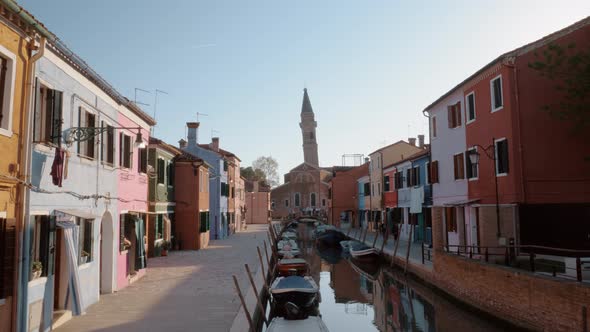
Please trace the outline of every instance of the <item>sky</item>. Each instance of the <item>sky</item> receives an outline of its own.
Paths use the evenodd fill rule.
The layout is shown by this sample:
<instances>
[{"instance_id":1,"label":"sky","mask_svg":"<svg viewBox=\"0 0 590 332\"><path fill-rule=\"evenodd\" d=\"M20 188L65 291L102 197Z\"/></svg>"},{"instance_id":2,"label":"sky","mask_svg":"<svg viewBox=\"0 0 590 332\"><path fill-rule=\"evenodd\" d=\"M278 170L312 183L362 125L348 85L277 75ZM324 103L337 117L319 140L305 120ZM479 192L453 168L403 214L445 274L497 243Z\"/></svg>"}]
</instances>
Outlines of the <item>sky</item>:
<instances>
[{"instance_id":1,"label":"sky","mask_svg":"<svg viewBox=\"0 0 590 332\"><path fill-rule=\"evenodd\" d=\"M260 156L271 156L278 160L280 176L303 161L301 132L299 127L303 88L307 88L318 125L317 136L321 166L342 165L342 154L367 154L382 146L420 134L428 135L428 124L421 110L464 79L501 54L554 32L590 15L590 1L315 1L224 1L178 0L174 1L124 0L81 1L77 0L20 0L20 4L32 13L120 92L134 100L136 87L152 93L137 91L137 101L148 105L141 108L158 120L154 135L174 145L184 136L186 122L197 121L197 111L208 116L200 116L199 143L208 143L212 136L220 136L220 146L239 156L244 167ZM155 89L167 92L158 94L155 108Z\"/></svg>"}]
</instances>

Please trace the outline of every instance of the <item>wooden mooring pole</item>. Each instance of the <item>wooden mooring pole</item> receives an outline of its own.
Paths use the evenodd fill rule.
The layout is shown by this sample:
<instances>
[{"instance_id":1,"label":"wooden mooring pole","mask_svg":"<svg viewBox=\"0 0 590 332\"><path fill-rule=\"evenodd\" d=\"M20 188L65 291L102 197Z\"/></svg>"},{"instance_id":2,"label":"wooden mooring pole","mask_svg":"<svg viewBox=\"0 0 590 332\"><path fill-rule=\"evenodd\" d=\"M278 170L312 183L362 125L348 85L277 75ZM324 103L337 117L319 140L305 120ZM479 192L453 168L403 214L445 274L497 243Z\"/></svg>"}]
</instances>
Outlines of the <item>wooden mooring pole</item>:
<instances>
[{"instance_id":1,"label":"wooden mooring pole","mask_svg":"<svg viewBox=\"0 0 590 332\"><path fill-rule=\"evenodd\" d=\"M262 273L264 285L268 290L267 279L267 275L265 272L262 255L261 254L260 248L257 245L257 250L259 258L259 259L261 266Z\"/></svg>"},{"instance_id":2,"label":"wooden mooring pole","mask_svg":"<svg viewBox=\"0 0 590 332\"><path fill-rule=\"evenodd\" d=\"M268 254L268 249L267 244L265 240L263 240L264 245L264 249L267 261L267 266L269 269L270 271L271 261Z\"/></svg>"},{"instance_id":3,"label":"wooden mooring pole","mask_svg":"<svg viewBox=\"0 0 590 332\"><path fill-rule=\"evenodd\" d=\"M398 235L396 241L392 258L391 262L391 266L395 265L394 264L394 261L396 257L399 244L401 236L401 221L398 226Z\"/></svg>"},{"instance_id":4,"label":"wooden mooring pole","mask_svg":"<svg viewBox=\"0 0 590 332\"><path fill-rule=\"evenodd\" d=\"M374 248L376 244L379 234L379 231L377 231L375 235L375 236L372 246Z\"/></svg>"},{"instance_id":5,"label":"wooden mooring pole","mask_svg":"<svg viewBox=\"0 0 590 332\"><path fill-rule=\"evenodd\" d=\"M237 279L235 275L233 275L233 278L235 286L237 291L247 319L250 327L250 331L256 331L256 330L248 309L246 305L245 300L243 296Z\"/></svg>"},{"instance_id":6,"label":"wooden mooring pole","mask_svg":"<svg viewBox=\"0 0 590 332\"><path fill-rule=\"evenodd\" d=\"M267 318L266 317L265 310L262 302L260 298L260 294L259 294L250 270L248 264L245 264L245 268L247 272L252 288L255 294L260 311L266 325L267 327L269 323Z\"/></svg>"},{"instance_id":7,"label":"wooden mooring pole","mask_svg":"<svg viewBox=\"0 0 590 332\"><path fill-rule=\"evenodd\" d=\"M385 246L388 240L389 235L387 231L386 232L384 236L384 239L380 249L381 252L383 252Z\"/></svg>"}]
</instances>

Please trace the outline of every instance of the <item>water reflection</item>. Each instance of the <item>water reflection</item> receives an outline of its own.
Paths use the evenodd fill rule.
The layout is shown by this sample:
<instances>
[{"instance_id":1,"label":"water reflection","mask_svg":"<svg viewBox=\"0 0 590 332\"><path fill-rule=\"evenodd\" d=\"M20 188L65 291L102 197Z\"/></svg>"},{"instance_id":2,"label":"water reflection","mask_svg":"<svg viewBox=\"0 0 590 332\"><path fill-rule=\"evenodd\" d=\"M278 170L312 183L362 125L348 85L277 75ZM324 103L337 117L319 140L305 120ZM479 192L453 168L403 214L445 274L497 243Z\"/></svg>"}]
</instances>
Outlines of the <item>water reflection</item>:
<instances>
[{"instance_id":1,"label":"water reflection","mask_svg":"<svg viewBox=\"0 0 590 332\"><path fill-rule=\"evenodd\" d=\"M371 263L342 257L340 248L321 246L316 246L311 236L311 231L308 227L300 228L300 237L305 258L310 265L312 276L320 288L320 303L319 310L325 323L331 331L482 331L504 331L506 328L494 321L479 317L474 313L456 305L432 290L429 286L407 277L397 270L389 268L384 262Z\"/></svg>"}]
</instances>

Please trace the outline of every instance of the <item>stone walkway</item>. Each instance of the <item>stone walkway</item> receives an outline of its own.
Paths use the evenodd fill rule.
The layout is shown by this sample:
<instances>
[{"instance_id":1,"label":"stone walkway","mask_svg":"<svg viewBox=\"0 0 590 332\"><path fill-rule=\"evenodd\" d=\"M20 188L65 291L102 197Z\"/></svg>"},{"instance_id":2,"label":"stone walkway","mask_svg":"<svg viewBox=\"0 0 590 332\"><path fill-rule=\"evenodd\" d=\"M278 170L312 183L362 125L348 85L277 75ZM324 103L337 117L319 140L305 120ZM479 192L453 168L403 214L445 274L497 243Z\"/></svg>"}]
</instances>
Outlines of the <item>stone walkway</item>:
<instances>
[{"instance_id":1,"label":"stone walkway","mask_svg":"<svg viewBox=\"0 0 590 332\"><path fill-rule=\"evenodd\" d=\"M241 304L235 290L232 277L234 273L239 279L241 288L246 289L250 286L244 267L246 262L253 271L260 265L255 246L263 246L263 240L267 240L267 225L248 225L248 230L233 235L228 239L212 241L207 249L196 251L182 251L170 252L168 257L149 258L147 275L139 281L116 293L102 296L100 301L88 308L85 315L76 317L55 331L59 332L80 331L229 331Z\"/></svg>"}]
</instances>

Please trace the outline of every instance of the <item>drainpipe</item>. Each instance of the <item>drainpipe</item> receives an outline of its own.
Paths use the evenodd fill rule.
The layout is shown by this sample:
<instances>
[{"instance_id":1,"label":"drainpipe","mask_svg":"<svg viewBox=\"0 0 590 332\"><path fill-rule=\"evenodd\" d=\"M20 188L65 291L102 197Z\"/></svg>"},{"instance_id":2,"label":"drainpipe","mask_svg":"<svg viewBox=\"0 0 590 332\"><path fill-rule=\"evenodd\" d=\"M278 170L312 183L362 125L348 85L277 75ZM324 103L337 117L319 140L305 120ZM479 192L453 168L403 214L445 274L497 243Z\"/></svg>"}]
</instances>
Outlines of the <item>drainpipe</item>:
<instances>
[{"instance_id":1,"label":"drainpipe","mask_svg":"<svg viewBox=\"0 0 590 332\"><path fill-rule=\"evenodd\" d=\"M430 188L431 203L431 211L430 209L431 216L430 218L432 222L432 209L434 206L434 191L433 189L431 168L432 164L432 153L433 149L432 140L432 135L431 120L430 115L425 108L422 112L424 116L428 119L428 125L429 145L428 160L429 160L427 172L426 180L428 181L428 173L431 177L429 182ZM430 241L432 242L428 245L432 246L433 239L432 232L433 226L431 221L431 236ZM424 238L426 233L426 225L424 229ZM426 224L426 220L423 222Z\"/></svg>"},{"instance_id":2,"label":"drainpipe","mask_svg":"<svg viewBox=\"0 0 590 332\"><path fill-rule=\"evenodd\" d=\"M30 189L23 186L23 201L21 215L23 218L17 222L17 233L16 246L19 252L18 267L16 273L17 284L21 290L17 295L16 307L21 310L13 310L13 320L16 320L16 331L27 330L27 316L28 312L27 308L28 296L28 272L29 262L28 255L24 256L25 250L25 245L30 241L29 236L28 227L29 223ZM30 183L31 165L31 155L32 145L30 135L32 128L34 112L30 112L35 89L34 80L35 63L44 55L46 43L45 37L41 37L40 44L38 52L31 57L27 65L26 74L27 81L25 92L25 104L23 110L23 114L29 113L31 116L25 117L27 124L24 133L24 140L21 151L21 158L24 164L20 169L24 174L24 179L25 183ZM21 245L21 233L23 241ZM13 304L13 309L15 308L15 304Z\"/></svg>"}]
</instances>

